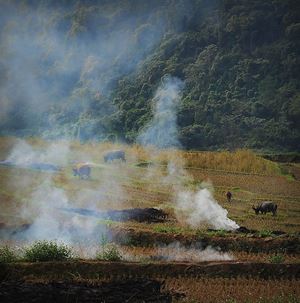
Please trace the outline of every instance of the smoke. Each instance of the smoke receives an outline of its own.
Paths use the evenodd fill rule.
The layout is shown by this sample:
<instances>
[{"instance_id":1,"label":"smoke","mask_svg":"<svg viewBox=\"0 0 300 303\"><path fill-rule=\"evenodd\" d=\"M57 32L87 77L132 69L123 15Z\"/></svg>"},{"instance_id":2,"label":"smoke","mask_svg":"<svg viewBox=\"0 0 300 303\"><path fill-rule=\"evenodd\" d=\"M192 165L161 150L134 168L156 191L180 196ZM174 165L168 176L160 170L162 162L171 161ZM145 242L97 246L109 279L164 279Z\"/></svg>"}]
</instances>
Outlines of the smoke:
<instances>
[{"instance_id":1,"label":"smoke","mask_svg":"<svg viewBox=\"0 0 300 303\"><path fill-rule=\"evenodd\" d=\"M177 207L176 208L176 214L178 218L184 217L186 221L190 226L194 227L198 227L204 224L211 226L216 229L233 230L239 227L234 221L228 218L228 211L220 206L217 201L213 198L212 194L207 188L203 188L196 192L188 191L180 191L176 198Z\"/></svg>"},{"instance_id":2,"label":"smoke","mask_svg":"<svg viewBox=\"0 0 300 303\"><path fill-rule=\"evenodd\" d=\"M31 164L38 163L50 163L54 165L65 165L67 164L70 151L69 142L60 142L52 143L45 148L34 148L24 140L18 138L10 154L5 161L11 162L19 166L27 166Z\"/></svg>"},{"instance_id":3,"label":"smoke","mask_svg":"<svg viewBox=\"0 0 300 303\"><path fill-rule=\"evenodd\" d=\"M185 223L194 228L198 228L204 225L218 229L233 230L239 227L234 221L228 218L228 211L220 206L217 201L213 198L213 188L211 183L202 183L198 191L186 190L186 186L193 181L184 168L184 160L180 158L179 153L169 150L169 155L167 167L167 176L161 178L161 182L172 185L174 191L175 213L178 220ZM155 106L153 114L153 118L143 131L138 138L138 142L144 145L153 145L160 148L180 147L177 128L177 109L183 92L184 84L180 79L168 76L166 76L158 88L154 98Z\"/></svg>"},{"instance_id":4,"label":"smoke","mask_svg":"<svg viewBox=\"0 0 300 303\"><path fill-rule=\"evenodd\" d=\"M221 252L209 246L204 249L190 248L183 247L179 242L175 242L163 247L158 248L156 254L165 260L169 261L188 262L193 262L216 261L224 261L233 260L233 256L228 253Z\"/></svg>"},{"instance_id":5,"label":"smoke","mask_svg":"<svg viewBox=\"0 0 300 303\"><path fill-rule=\"evenodd\" d=\"M14 235L10 234L6 235L2 233L1 238L12 238L27 242L31 242L37 240L54 240L78 247L81 247L81 255L90 256L89 247L95 247L99 245L102 234L110 238L110 233L104 224L99 224L99 218L87 217L70 212L64 211L75 207L82 207L93 210L100 211L112 207L120 207L126 198L126 194L123 190L117 178L111 173L115 169L112 167L106 170L103 166L101 169L101 181L95 186L87 186L87 188L72 188L70 191L64 183L64 174L71 174L70 168L66 171L70 159L74 157L69 142L64 142L50 143L38 148L28 144L25 140L18 139L15 143L5 162L10 162L17 166L30 168L32 164L39 163L44 163L60 165L63 170L55 174L39 174L37 180L30 174L22 174L20 178L15 176L13 171L8 175L10 190L20 192L24 197L11 212L11 217L5 217L9 224L13 223L19 225L23 222L29 223L29 227L21 233ZM85 157L90 157L87 153ZM78 154L82 157L82 153Z\"/></svg>"},{"instance_id":6,"label":"smoke","mask_svg":"<svg viewBox=\"0 0 300 303\"><path fill-rule=\"evenodd\" d=\"M143 261L147 260L156 261L183 262L195 262L218 261L227 261L234 260L234 257L229 253L223 252L218 249L208 246L206 248L202 248L202 246L199 242L189 247L185 247L179 242L173 242L167 245L161 245L157 247L147 248L142 249L144 250L136 250L128 247L124 248L120 247L119 249L121 252L124 259L130 261Z\"/></svg>"},{"instance_id":7,"label":"smoke","mask_svg":"<svg viewBox=\"0 0 300 303\"><path fill-rule=\"evenodd\" d=\"M157 2L155 6L147 3L132 5L122 5L121 1L102 1L82 3L75 1L69 1L58 4L54 1L42 1L34 4L29 1L0 1L0 47L1 51L0 62L0 94L1 120L0 125L3 132L23 135L42 134L47 137L72 137L79 136L80 139L102 139L106 137L108 117L117 111L110 97L111 92L120 78L135 70L137 66L160 40L166 29L164 12L165 6Z\"/></svg>"},{"instance_id":8,"label":"smoke","mask_svg":"<svg viewBox=\"0 0 300 303\"><path fill-rule=\"evenodd\" d=\"M153 99L154 107L153 118L138 137L137 142L143 145L153 145L159 148L163 148L180 147L179 141L177 137L177 118L176 114L180 99L181 94L184 84L180 79L172 77L166 76L162 81L162 83L157 90L155 95Z\"/></svg>"}]
</instances>

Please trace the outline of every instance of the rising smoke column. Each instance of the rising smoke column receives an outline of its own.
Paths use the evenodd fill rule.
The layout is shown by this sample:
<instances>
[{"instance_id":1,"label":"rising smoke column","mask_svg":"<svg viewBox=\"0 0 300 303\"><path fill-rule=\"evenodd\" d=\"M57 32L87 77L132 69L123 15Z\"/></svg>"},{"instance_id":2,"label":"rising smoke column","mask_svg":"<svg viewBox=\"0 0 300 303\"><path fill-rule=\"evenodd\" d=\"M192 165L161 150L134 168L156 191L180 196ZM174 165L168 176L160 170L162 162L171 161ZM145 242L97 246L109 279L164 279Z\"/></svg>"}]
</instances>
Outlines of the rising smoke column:
<instances>
[{"instance_id":1,"label":"rising smoke column","mask_svg":"<svg viewBox=\"0 0 300 303\"><path fill-rule=\"evenodd\" d=\"M197 227L202 224L207 224L211 226L216 229L233 230L239 227L235 222L227 217L228 211L220 206L216 200L214 199L212 194L207 188L203 188L196 192L188 191L180 191L176 198L177 207L176 212L177 217L185 217L187 223L193 227Z\"/></svg>"},{"instance_id":2,"label":"rising smoke column","mask_svg":"<svg viewBox=\"0 0 300 303\"><path fill-rule=\"evenodd\" d=\"M183 221L192 227L196 228L203 224L205 224L217 229L233 230L239 227L236 223L227 217L228 211L220 206L217 201L213 198L212 190L212 186L202 183L201 188L197 191L186 190L184 186L184 180L189 179L181 161L170 159L167 168L168 175L161 182L167 182L173 186L175 194L175 214L179 221ZM177 78L166 76L163 80L153 99L155 103L153 118L143 131L138 138L138 143L145 145L153 145L160 149L165 148L180 148L180 143L178 139L177 116L177 108L181 99L182 91L184 87L184 82Z\"/></svg>"},{"instance_id":3,"label":"rising smoke column","mask_svg":"<svg viewBox=\"0 0 300 303\"><path fill-rule=\"evenodd\" d=\"M163 148L178 147L180 146L177 136L177 108L181 97L181 93L184 86L184 84L180 79L172 77L167 76L162 80L162 84L157 90L155 95L153 99L155 108L154 109L153 118L149 124L145 128L138 138L138 143L145 145L153 145L159 148Z\"/></svg>"}]
</instances>

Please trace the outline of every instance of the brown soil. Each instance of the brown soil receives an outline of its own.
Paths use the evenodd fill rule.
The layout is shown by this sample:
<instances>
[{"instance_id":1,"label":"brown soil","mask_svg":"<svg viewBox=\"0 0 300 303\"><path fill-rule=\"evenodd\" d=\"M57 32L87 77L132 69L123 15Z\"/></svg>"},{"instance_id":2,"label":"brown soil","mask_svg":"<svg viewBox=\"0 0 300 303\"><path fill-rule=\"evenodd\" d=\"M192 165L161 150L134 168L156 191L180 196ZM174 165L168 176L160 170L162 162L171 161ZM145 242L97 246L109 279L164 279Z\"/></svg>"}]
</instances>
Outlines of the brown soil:
<instances>
[{"instance_id":1,"label":"brown soil","mask_svg":"<svg viewBox=\"0 0 300 303\"><path fill-rule=\"evenodd\" d=\"M27 283L23 281L17 282L12 282L12 281L0 283L0 301L9 303L20 302L39 302L43 303L62 302L104 302L108 303L131 302L156 302L167 303L172 302L172 298L170 294L161 292L161 283L157 281L144 279L142 280L137 280L115 281L98 283L98 285L85 283L63 282L39 283Z\"/></svg>"},{"instance_id":2,"label":"brown soil","mask_svg":"<svg viewBox=\"0 0 300 303\"><path fill-rule=\"evenodd\" d=\"M68 262L53 262L31 263L18 263L4 264L0 265L0 280L10 281L29 280L41 280L45 281L60 280L71 281L77 278L90 280L102 278L112 279L133 279L146 277L150 279L173 277L203 277L207 278L222 277L226 278L245 277L255 277L258 279L300 279L300 264L279 264L263 263L245 262L227 261L219 262L185 263L167 262L153 263L119 262L91 261L70 261Z\"/></svg>"},{"instance_id":3,"label":"brown soil","mask_svg":"<svg viewBox=\"0 0 300 303\"><path fill-rule=\"evenodd\" d=\"M263 252L274 253L278 252L283 253L291 253L295 254L300 252L300 244L299 237L292 237L285 234L274 237L259 238L251 234L246 235L234 234L222 237L218 236L203 236L183 234L162 233L146 231L140 231L133 229L127 229L115 228L112 230L114 239L117 243L138 246L158 246L165 243L166 245L177 242L186 247L192 247L190 246L200 247L204 249L208 246L220 248L223 251L234 251L257 252Z\"/></svg>"}]
</instances>

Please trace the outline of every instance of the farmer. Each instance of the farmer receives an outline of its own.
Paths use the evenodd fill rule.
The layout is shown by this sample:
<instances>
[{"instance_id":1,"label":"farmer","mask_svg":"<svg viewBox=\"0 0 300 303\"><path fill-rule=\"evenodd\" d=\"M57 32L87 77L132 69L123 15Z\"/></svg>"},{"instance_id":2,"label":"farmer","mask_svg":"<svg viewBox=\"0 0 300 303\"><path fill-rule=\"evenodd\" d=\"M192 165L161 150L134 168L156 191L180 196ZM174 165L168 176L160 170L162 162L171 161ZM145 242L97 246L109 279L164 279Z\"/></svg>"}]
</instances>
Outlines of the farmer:
<instances>
[{"instance_id":1,"label":"farmer","mask_svg":"<svg viewBox=\"0 0 300 303\"><path fill-rule=\"evenodd\" d=\"M229 202L230 203L231 202L232 194L230 191L227 191L226 195L228 203Z\"/></svg>"}]
</instances>

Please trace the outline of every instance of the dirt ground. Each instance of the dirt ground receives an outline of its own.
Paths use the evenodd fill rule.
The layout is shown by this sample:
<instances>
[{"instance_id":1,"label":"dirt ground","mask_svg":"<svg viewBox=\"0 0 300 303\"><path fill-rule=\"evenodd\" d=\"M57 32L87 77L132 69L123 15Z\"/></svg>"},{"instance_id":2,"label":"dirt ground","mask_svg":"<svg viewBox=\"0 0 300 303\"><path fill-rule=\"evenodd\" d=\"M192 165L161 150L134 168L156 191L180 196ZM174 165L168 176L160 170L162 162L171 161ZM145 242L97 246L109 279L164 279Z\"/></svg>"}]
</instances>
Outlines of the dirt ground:
<instances>
[{"instance_id":1,"label":"dirt ground","mask_svg":"<svg viewBox=\"0 0 300 303\"><path fill-rule=\"evenodd\" d=\"M157 281L146 279L141 279L137 280L113 281L94 284L79 282L67 282L31 283L22 281L14 282L11 281L0 283L0 301L4 303L30 302L51 303L56 302L60 303L71 302L103 302L110 303L129 302L138 303L142 302L161 303L167 303L172 302L172 298L171 294L166 292L164 293L161 292L161 283Z\"/></svg>"}]
</instances>

